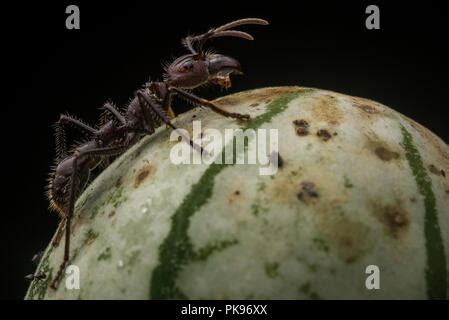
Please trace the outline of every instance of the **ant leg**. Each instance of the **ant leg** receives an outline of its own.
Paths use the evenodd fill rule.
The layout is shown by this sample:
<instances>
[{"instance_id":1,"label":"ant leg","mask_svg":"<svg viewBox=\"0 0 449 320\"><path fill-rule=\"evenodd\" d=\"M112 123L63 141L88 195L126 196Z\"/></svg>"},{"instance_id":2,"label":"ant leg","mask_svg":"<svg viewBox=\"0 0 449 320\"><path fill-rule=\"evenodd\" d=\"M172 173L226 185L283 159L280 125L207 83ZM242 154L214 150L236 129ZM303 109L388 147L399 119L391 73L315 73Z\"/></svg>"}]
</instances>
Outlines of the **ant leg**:
<instances>
[{"instance_id":1,"label":"ant leg","mask_svg":"<svg viewBox=\"0 0 449 320\"><path fill-rule=\"evenodd\" d=\"M164 111L165 110L167 110L167 114L169 119L172 119L176 117L176 115L173 110L172 107L172 95L169 93L165 101Z\"/></svg>"},{"instance_id":2,"label":"ant leg","mask_svg":"<svg viewBox=\"0 0 449 320\"><path fill-rule=\"evenodd\" d=\"M145 121L151 122L147 124L154 126L154 122L153 122L150 110L147 107L151 108L161 121L172 128L172 129L176 130L177 128L172 124L165 111L158 106L150 97L148 97L146 93L141 91L139 91L135 94L138 96L139 102L145 117Z\"/></svg>"},{"instance_id":3,"label":"ant leg","mask_svg":"<svg viewBox=\"0 0 449 320\"><path fill-rule=\"evenodd\" d=\"M69 261L70 247L71 221L73 216L75 200L76 196L75 181L77 174L78 169L77 162L79 157L86 156L112 156L120 154L124 152L129 148L131 139L133 138L129 138L125 143L118 145L110 147L98 148L89 150L82 152L77 152L74 158L72 168L72 174L70 180L69 199L68 208L65 220L65 242L63 262L61 264L55 277L50 286L52 289L56 290L61 280L66 267Z\"/></svg>"},{"instance_id":4,"label":"ant leg","mask_svg":"<svg viewBox=\"0 0 449 320\"><path fill-rule=\"evenodd\" d=\"M77 127L92 134L94 134L98 131L96 129L86 124L80 120L68 115L65 115L61 114L58 123L61 124L65 124L69 123L72 124Z\"/></svg>"},{"instance_id":5,"label":"ant leg","mask_svg":"<svg viewBox=\"0 0 449 320\"><path fill-rule=\"evenodd\" d=\"M79 156L79 152L74 158L72 166L72 172L70 180L69 199L68 208L65 219L65 241L63 262L62 262L54 279L51 283L50 287L55 290L56 290L62 277L64 271L67 264L69 260L70 246L71 221L73 215L75 198L75 182L77 171L77 161Z\"/></svg>"},{"instance_id":6,"label":"ant leg","mask_svg":"<svg viewBox=\"0 0 449 320\"><path fill-rule=\"evenodd\" d=\"M126 124L126 120L124 116L110 103L109 102L104 104L103 108L108 111L113 115L124 125Z\"/></svg>"},{"instance_id":7,"label":"ant leg","mask_svg":"<svg viewBox=\"0 0 449 320\"><path fill-rule=\"evenodd\" d=\"M64 126L65 124L69 123L85 131L89 132L93 134L97 131L93 128L79 120L72 117L68 115L61 114L59 120L54 124L55 129L56 147L56 152L57 156L56 158L58 162L67 156L67 151L66 138Z\"/></svg>"},{"instance_id":8,"label":"ant leg","mask_svg":"<svg viewBox=\"0 0 449 320\"><path fill-rule=\"evenodd\" d=\"M53 240L52 239L52 244L54 247L58 246L64 232L65 219L62 219L59 224L58 227L57 232Z\"/></svg>"},{"instance_id":9,"label":"ant leg","mask_svg":"<svg viewBox=\"0 0 449 320\"><path fill-rule=\"evenodd\" d=\"M38 265L40 261L41 260L44 253L44 251L40 251L33 255L33 256L31 260L35 265Z\"/></svg>"},{"instance_id":10,"label":"ant leg","mask_svg":"<svg viewBox=\"0 0 449 320\"><path fill-rule=\"evenodd\" d=\"M202 147L193 142L190 138L186 136L174 125L172 123L168 117L163 110L148 97L144 92L140 91L136 93L139 99L140 103L140 104L144 110L148 107L152 109L156 114L163 122L174 130L177 131L180 136L186 141L188 141L192 148L196 150L201 153L201 154L206 152Z\"/></svg>"},{"instance_id":11,"label":"ant leg","mask_svg":"<svg viewBox=\"0 0 449 320\"><path fill-rule=\"evenodd\" d=\"M56 156L56 160L57 164L59 162L67 156L67 147L65 131L62 125L58 122L57 121L54 125L55 133Z\"/></svg>"},{"instance_id":12,"label":"ant leg","mask_svg":"<svg viewBox=\"0 0 449 320\"><path fill-rule=\"evenodd\" d=\"M40 274L29 274L24 277L25 279L29 281L38 280L42 280L46 278L46 275L42 273L38 273Z\"/></svg>"},{"instance_id":13,"label":"ant leg","mask_svg":"<svg viewBox=\"0 0 449 320\"><path fill-rule=\"evenodd\" d=\"M246 114L242 114L229 112L221 108L214 103L208 100L199 97L191 93L185 91L176 87L169 87L169 91L170 93L174 92L174 93L178 94L186 99L203 106L211 108L214 111L224 116L233 118L241 120L248 121L250 118L250 116Z\"/></svg>"}]
</instances>

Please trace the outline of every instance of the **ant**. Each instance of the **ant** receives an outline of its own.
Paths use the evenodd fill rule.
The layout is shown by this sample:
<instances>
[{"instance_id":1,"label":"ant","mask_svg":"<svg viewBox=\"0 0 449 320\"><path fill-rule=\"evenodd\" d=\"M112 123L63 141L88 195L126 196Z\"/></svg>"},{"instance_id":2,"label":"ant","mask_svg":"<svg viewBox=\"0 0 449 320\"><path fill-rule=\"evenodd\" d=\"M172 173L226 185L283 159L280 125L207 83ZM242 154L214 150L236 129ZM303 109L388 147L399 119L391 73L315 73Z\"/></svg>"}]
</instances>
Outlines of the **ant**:
<instances>
[{"instance_id":1,"label":"ant","mask_svg":"<svg viewBox=\"0 0 449 320\"><path fill-rule=\"evenodd\" d=\"M207 84L215 84L227 89L231 86L230 74L242 74L240 64L236 59L220 54L204 50L203 46L209 39L221 37L235 37L249 40L253 40L252 36L245 32L232 29L237 26L253 24L260 25L267 25L268 21L258 18L246 18L231 22L197 36L186 36L181 43L191 52L175 59L165 70L163 81L149 82L135 92L133 98L126 107L123 113L108 101L103 107L107 117L97 128L93 127L74 117L67 115L61 115L55 126L56 130L56 146L57 152L56 165L50 175L47 195L50 202L50 209L57 212L61 219L60 227L53 243L59 242L62 232L63 224L65 229L65 239L64 256L57 273L49 286L53 289L57 289L69 260L70 250L71 221L73 216L75 200L81 194L89 180L90 172L110 158L122 154L138 141L144 135L152 135L160 125L165 124L174 130L178 129L171 121L175 116L171 106L173 96L179 96L196 105L207 107L224 116L243 121L250 120L250 115L228 112L212 102L197 96L189 91ZM71 125L88 134L88 141L76 145L68 154L65 141L65 125ZM187 137L182 136L184 140L189 142L192 148L202 151L201 147L197 146Z\"/></svg>"}]
</instances>

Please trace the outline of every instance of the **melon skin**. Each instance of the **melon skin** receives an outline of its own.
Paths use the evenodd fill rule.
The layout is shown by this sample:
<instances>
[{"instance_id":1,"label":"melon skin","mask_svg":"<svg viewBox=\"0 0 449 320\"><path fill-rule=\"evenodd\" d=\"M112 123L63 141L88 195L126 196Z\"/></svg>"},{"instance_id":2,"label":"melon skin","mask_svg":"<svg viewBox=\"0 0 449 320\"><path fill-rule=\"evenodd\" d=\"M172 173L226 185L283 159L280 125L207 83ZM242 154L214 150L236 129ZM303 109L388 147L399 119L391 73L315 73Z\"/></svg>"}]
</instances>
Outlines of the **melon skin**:
<instances>
[{"instance_id":1,"label":"melon skin","mask_svg":"<svg viewBox=\"0 0 449 320\"><path fill-rule=\"evenodd\" d=\"M36 272L48 275L47 280L33 280L25 299L446 299L448 295L449 213L449 148L442 140L416 122L377 102L324 90L299 87L275 87L242 92L217 99L219 105L232 112L249 113L252 118L247 124L223 117L209 110L196 108L178 116L174 121L177 126L192 131L192 120L201 120L203 129L214 128L223 131L227 128L278 129L281 166L273 177L259 175L259 165L184 164L175 166L170 160L170 150L177 143L169 140L170 130L161 126L152 137L146 137L106 168L87 188L77 201L72 231L72 263L80 269L80 290L68 290L62 282L57 291L49 288L49 280L56 272L63 255L63 240L55 247L49 244ZM377 265L380 271L380 290L368 290L365 285L368 265Z\"/></svg>"}]
</instances>

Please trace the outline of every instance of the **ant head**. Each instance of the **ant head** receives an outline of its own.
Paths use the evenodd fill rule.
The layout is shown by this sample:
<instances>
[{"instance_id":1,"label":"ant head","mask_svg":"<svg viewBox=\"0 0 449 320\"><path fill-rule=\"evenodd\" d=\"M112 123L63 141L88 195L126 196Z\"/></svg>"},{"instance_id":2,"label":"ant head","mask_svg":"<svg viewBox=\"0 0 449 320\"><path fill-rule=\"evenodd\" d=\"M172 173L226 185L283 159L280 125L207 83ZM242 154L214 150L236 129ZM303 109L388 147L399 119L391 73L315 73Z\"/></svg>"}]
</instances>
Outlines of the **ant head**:
<instances>
[{"instance_id":1,"label":"ant head","mask_svg":"<svg viewBox=\"0 0 449 320\"><path fill-rule=\"evenodd\" d=\"M213 38L226 37L235 37L250 40L254 38L248 33L232 29L235 27L242 25L256 24L257 25L267 25L268 21L258 18L245 18L228 23L217 28L212 29L203 34L195 36L188 36L181 42L191 53L178 58L170 65L166 69L166 73L165 77L168 84L174 86L182 88L192 89L202 85L208 82L214 83L226 88L229 88L231 84L229 74L234 73L241 74L241 69L238 61L230 57L205 51L203 47L206 41Z\"/></svg>"},{"instance_id":2,"label":"ant head","mask_svg":"<svg viewBox=\"0 0 449 320\"><path fill-rule=\"evenodd\" d=\"M166 79L169 84L176 87L192 89L202 85L208 82L214 83L226 88L229 88L231 84L229 74L234 73L241 74L241 70L240 63L235 59L221 54L209 53L204 54L190 54L179 57L171 64L166 69Z\"/></svg>"},{"instance_id":3,"label":"ant head","mask_svg":"<svg viewBox=\"0 0 449 320\"><path fill-rule=\"evenodd\" d=\"M169 84L176 87L185 88L189 88L189 89L197 87L207 82L209 74L206 61L200 55L196 54L188 54L180 57L174 60L166 69L166 79Z\"/></svg>"}]
</instances>

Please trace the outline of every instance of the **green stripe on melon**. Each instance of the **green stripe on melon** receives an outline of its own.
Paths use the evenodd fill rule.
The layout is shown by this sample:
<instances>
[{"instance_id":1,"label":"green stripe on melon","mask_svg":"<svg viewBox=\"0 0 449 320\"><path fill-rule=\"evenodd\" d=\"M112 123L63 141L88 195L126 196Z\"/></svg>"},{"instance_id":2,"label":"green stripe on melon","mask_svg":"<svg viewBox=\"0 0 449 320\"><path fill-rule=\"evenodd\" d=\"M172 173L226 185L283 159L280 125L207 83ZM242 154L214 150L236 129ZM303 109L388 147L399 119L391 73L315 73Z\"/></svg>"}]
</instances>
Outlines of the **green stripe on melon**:
<instances>
[{"instance_id":1,"label":"green stripe on melon","mask_svg":"<svg viewBox=\"0 0 449 320\"><path fill-rule=\"evenodd\" d=\"M239 123L206 110L195 109L177 117L176 124L191 131L191 120L202 120L202 128L215 128L223 132L227 128L277 128L279 132L279 152L284 163L274 176L259 176L257 165L172 165L168 154L175 143L168 140L170 130L160 127L153 137L147 137L112 164L90 185L77 202L72 239L72 263L81 267L81 290L66 290L62 284L56 292L48 288L48 280L32 282L26 299L395 299L447 299L447 255L449 251L449 184L445 174L449 169L449 147L432 133L415 122L387 107L373 101L323 90L294 87L278 87L242 92L215 100L223 107L234 112L249 113L252 119L247 123ZM53 275L62 257L62 243L56 247L48 247L37 271ZM365 267L371 263L380 267L380 290L367 290Z\"/></svg>"},{"instance_id":2,"label":"green stripe on melon","mask_svg":"<svg viewBox=\"0 0 449 320\"><path fill-rule=\"evenodd\" d=\"M446 258L444 250L438 218L438 213L436 209L435 202L436 202L434 193L432 189L432 182L424 166L419 152L413 143L412 135L402 126L403 140L403 145L406 151L406 156L415 178L420 193L424 196L425 216L425 231L427 258L427 265L426 276L428 297L431 299L446 299L447 285L447 281Z\"/></svg>"}]
</instances>

